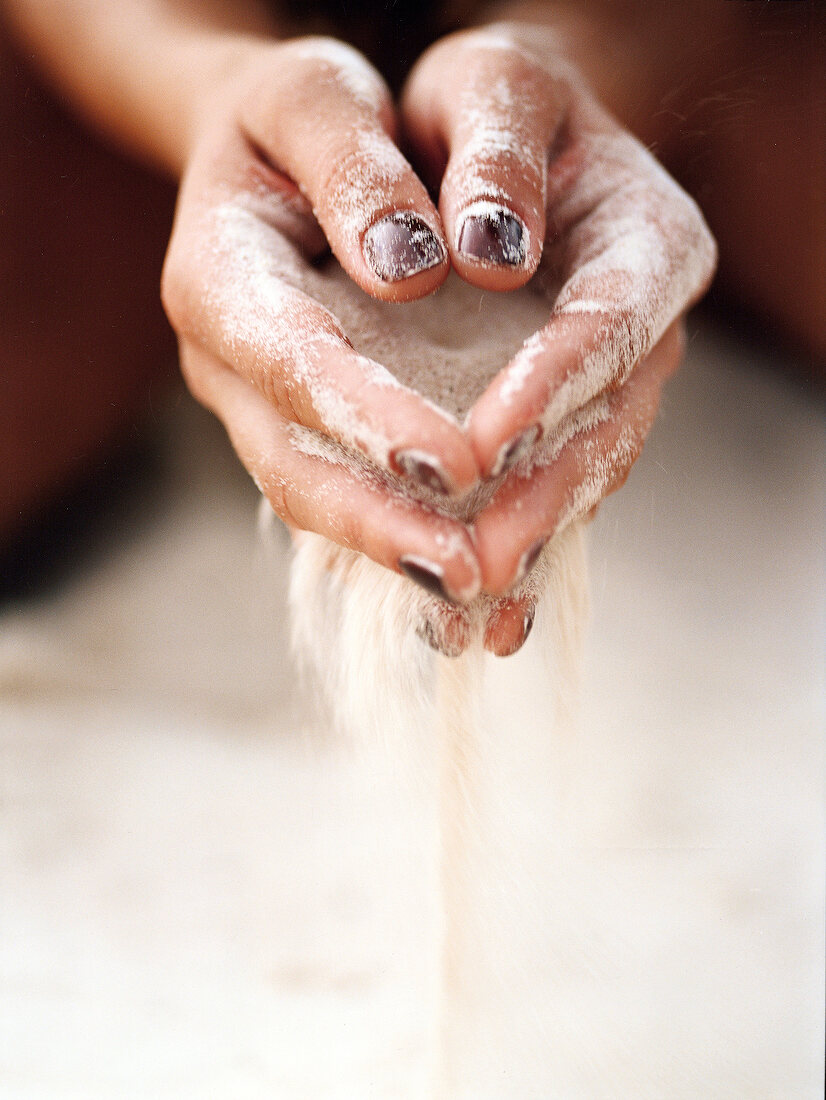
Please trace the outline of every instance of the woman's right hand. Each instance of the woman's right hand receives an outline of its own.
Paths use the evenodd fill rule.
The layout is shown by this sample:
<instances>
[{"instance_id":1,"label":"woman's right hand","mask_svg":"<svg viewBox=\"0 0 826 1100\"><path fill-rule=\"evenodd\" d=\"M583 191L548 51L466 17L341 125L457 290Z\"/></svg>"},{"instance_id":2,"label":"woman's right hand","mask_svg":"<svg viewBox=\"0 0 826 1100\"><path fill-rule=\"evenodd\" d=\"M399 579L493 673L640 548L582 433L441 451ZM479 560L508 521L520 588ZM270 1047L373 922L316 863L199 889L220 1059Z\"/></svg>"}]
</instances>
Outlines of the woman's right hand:
<instances>
[{"instance_id":1,"label":"woman's right hand","mask_svg":"<svg viewBox=\"0 0 826 1100\"><path fill-rule=\"evenodd\" d=\"M395 119L390 94L380 76L355 50L329 38L302 38L280 43L233 43L231 72L203 105L183 176L175 224L163 274L163 303L179 339L182 370L192 393L220 417L242 461L282 520L361 552L455 602L466 603L480 592L480 569L468 529L404 492L405 481L417 481L439 492L463 492L475 482L479 473L470 444L459 425L353 348L335 317L301 289L308 266L330 247L348 274L371 296L399 301L421 297L436 288L448 274L449 259L440 219L424 187L394 143ZM376 467L369 475L347 455L359 451Z\"/></svg>"}]
</instances>

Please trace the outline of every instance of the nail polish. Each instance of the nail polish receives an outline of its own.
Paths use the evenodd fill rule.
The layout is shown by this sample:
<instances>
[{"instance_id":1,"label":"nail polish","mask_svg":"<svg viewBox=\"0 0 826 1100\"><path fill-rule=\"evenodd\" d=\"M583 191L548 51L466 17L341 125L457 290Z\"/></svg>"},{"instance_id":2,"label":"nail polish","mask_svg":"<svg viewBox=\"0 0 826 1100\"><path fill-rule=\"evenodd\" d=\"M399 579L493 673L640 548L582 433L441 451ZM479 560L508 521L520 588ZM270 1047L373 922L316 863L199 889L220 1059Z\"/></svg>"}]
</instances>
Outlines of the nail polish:
<instances>
[{"instance_id":1,"label":"nail polish","mask_svg":"<svg viewBox=\"0 0 826 1100\"><path fill-rule=\"evenodd\" d=\"M445 590L443 582L443 571L441 567L416 555L404 555L398 559L398 567L406 576L431 594L451 604L456 602Z\"/></svg>"},{"instance_id":2,"label":"nail polish","mask_svg":"<svg viewBox=\"0 0 826 1100\"><path fill-rule=\"evenodd\" d=\"M439 648L433 627L429 620L423 620L416 628L416 633L419 638L432 649L438 652Z\"/></svg>"},{"instance_id":3,"label":"nail polish","mask_svg":"<svg viewBox=\"0 0 826 1100\"><path fill-rule=\"evenodd\" d=\"M363 249L366 258L373 271L383 282L397 282L442 263L446 258L445 248L433 231L418 215L408 211L396 211L384 217L369 228L364 236Z\"/></svg>"},{"instance_id":4,"label":"nail polish","mask_svg":"<svg viewBox=\"0 0 826 1100\"><path fill-rule=\"evenodd\" d=\"M532 570L546 544L547 539L543 537L534 542L523 554L518 565L515 577L514 583L519 585Z\"/></svg>"},{"instance_id":5,"label":"nail polish","mask_svg":"<svg viewBox=\"0 0 826 1100\"><path fill-rule=\"evenodd\" d=\"M500 657L507 657L515 655L522 648L530 634L534 623L534 609L529 612L523 617L522 634L507 651L494 650ZM486 645L488 644L486 636Z\"/></svg>"},{"instance_id":6,"label":"nail polish","mask_svg":"<svg viewBox=\"0 0 826 1100\"><path fill-rule=\"evenodd\" d=\"M501 447L489 473L489 477L495 477L509 469L528 453L539 439L541 432L539 425L535 425L520 433Z\"/></svg>"},{"instance_id":7,"label":"nail polish","mask_svg":"<svg viewBox=\"0 0 826 1100\"><path fill-rule=\"evenodd\" d=\"M464 212L458 229L457 242L458 251L464 255L488 264L517 267L525 261L527 233L523 224L512 212L501 206L487 201L472 203Z\"/></svg>"},{"instance_id":8,"label":"nail polish","mask_svg":"<svg viewBox=\"0 0 826 1100\"><path fill-rule=\"evenodd\" d=\"M392 462L399 472L407 476L421 485L437 493L445 495L451 492L450 481L436 458L423 452L413 449L395 452L392 457Z\"/></svg>"},{"instance_id":9,"label":"nail polish","mask_svg":"<svg viewBox=\"0 0 826 1100\"><path fill-rule=\"evenodd\" d=\"M461 655L463 650L459 645L451 646L444 638L440 639L429 620L423 620L416 629L417 636L432 649L438 653L449 658L455 658Z\"/></svg>"}]
</instances>

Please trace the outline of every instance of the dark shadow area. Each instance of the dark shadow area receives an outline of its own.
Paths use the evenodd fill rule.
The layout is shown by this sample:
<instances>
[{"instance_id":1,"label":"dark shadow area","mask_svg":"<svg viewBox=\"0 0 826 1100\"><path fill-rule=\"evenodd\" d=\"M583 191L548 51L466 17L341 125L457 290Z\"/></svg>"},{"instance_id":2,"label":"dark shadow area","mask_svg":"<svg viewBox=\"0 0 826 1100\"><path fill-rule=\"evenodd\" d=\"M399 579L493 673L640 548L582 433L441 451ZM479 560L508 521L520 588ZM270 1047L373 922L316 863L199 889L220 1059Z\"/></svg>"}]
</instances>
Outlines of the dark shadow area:
<instances>
[{"instance_id":1,"label":"dark shadow area","mask_svg":"<svg viewBox=\"0 0 826 1100\"><path fill-rule=\"evenodd\" d=\"M716 281L707 295L696 310L700 317L707 319L719 330L748 348L759 350L758 361L764 361L767 353L776 352L776 359L783 364L783 372L809 393L812 399L822 405L826 403L826 363L818 359L811 350L792 338L760 314L745 305Z\"/></svg>"},{"instance_id":2,"label":"dark shadow area","mask_svg":"<svg viewBox=\"0 0 826 1100\"><path fill-rule=\"evenodd\" d=\"M113 544L142 526L149 514L152 500L156 500L163 470L163 449L153 440L147 438L122 447L106 458L96 470L77 480L39 513L38 517L0 551L0 612L18 603L52 595L71 577L88 570L109 553Z\"/></svg>"}]
</instances>

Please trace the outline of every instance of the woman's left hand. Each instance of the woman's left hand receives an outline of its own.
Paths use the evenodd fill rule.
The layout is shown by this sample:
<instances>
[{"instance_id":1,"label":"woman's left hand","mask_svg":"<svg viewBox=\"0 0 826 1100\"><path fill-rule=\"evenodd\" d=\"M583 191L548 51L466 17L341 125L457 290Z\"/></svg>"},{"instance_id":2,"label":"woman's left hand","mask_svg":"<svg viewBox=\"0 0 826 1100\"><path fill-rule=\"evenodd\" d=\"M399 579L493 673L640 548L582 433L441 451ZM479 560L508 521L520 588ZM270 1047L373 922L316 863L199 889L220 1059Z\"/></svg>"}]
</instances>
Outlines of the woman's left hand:
<instances>
[{"instance_id":1,"label":"woman's left hand","mask_svg":"<svg viewBox=\"0 0 826 1100\"><path fill-rule=\"evenodd\" d=\"M502 599L497 624L488 623L486 647L502 655L519 648L533 609L518 587L544 544L571 521L592 511L603 497L621 485L638 456L656 414L661 387L682 358L682 315L706 290L715 269L716 247L698 208L649 153L595 99L551 28L513 23L462 32L439 41L424 54L411 73L402 98L402 121L421 165L440 186L439 208L454 267L468 283L502 292L524 285L538 270L551 300L548 323L525 343L472 408L467 427L479 469L488 478L510 472L474 525L484 591Z\"/></svg>"}]
</instances>

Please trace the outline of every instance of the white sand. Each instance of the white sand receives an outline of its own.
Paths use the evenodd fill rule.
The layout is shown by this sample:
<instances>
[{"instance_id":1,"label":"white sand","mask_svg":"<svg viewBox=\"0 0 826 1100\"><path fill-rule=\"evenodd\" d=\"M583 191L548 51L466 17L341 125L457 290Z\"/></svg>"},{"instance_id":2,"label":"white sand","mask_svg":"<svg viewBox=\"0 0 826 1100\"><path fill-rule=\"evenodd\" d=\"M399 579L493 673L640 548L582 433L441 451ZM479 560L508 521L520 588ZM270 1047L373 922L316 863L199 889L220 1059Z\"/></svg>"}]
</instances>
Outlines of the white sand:
<instances>
[{"instance_id":1,"label":"white sand","mask_svg":"<svg viewBox=\"0 0 826 1100\"><path fill-rule=\"evenodd\" d=\"M314 727L295 692L285 645L285 546L270 556L256 543L255 496L213 423L186 402L163 428L170 461L153 516L128 511L104 559L84 565L58 596L0 619L0 1096L5 1100L203 1100L410 1098L427 1096L430 1067L430 789L391 755L334 744ZM533 886L520 897L523 955L536 958L541 1001L523 1028L509 1004L499 1006L525 1059L493 1068L491 1097L796 1100L822 1096L823 838L824 423L822 414L790 385L759 372L738 347L704 333L668 392L663 416L628 486L599 513L592 548L595 608L582 729L573 743L554 738L537 643L510 661L491 662L484 705L510 830L537 871ZM536 1015L555 1025L538 1064L531 1064Z\"/></svg>"}]
</instances>

